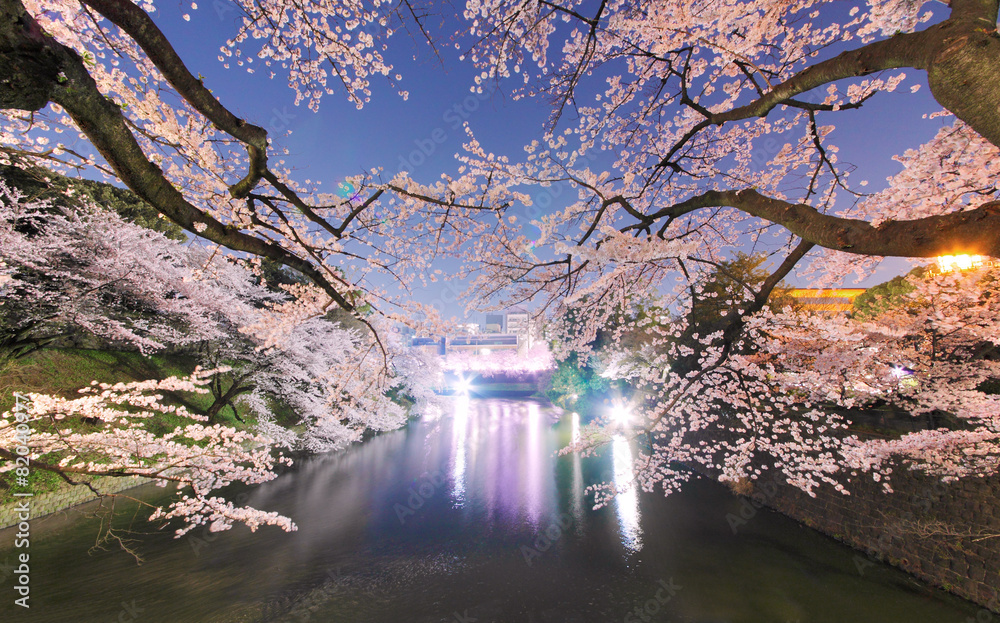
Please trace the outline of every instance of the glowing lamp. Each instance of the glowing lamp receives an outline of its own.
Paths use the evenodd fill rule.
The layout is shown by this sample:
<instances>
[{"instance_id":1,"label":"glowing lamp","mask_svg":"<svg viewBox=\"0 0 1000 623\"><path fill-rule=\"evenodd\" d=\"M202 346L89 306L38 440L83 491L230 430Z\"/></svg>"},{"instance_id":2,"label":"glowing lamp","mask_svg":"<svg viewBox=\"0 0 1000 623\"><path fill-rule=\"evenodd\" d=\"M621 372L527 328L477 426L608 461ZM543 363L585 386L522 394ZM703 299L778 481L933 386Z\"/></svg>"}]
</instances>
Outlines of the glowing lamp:
<instances>
[{"instance_id":1,"label":"glowing lamp","mask_svg":"<svg viewBox=\"0 0 1000 623\"><path fill-rule=\"evenodd\" d=\"M453 386L455 392L459 394L465 395L469 394L473 386L471 381L463 376L460 375L455 382Z\"/></svg>"},{"instance_id":2,"label":"glowing lamp","mask_svg":"<svg viewBox=\"0 0 1000 623\"><path fill-rule=\"evenodd\" d=\"M621 426L627 426L632 416L631 411L627 405L619 404L612 407L612 417L615 423Z\"/></svg>"},{"instance_id":3,"label":"glowing lamp","mask_svg":"<svg viewBox=\"0 0 1000 623\"><path fill-rule=\"evenodd\" d=\"M983 261L983 257L978 255L947 255L936 258L939 270L943 273L950 272L957 270L967 270L982 265Z\"/></svg>"}]
</instances>

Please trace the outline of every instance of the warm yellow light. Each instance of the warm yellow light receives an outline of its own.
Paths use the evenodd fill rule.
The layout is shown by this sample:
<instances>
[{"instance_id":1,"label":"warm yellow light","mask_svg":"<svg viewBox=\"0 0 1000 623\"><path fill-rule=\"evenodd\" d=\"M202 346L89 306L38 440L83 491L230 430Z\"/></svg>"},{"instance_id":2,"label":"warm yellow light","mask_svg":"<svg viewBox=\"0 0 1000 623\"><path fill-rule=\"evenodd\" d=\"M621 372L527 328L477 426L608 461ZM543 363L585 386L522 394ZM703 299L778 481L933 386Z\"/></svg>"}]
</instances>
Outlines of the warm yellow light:
<instances>
[{"instance_id":1,"label":"warm yellow light","mask_svg":"<svg viewBox=\"0 0 1000 623\"><path fill-rule=\"evenodd\" d=\"M937 261L939 269L942 273L957 270L967 270L974 267L982 265L983 261L983 257L978 255L947 255L938 257Z\"/></svg>"}]
</instances>

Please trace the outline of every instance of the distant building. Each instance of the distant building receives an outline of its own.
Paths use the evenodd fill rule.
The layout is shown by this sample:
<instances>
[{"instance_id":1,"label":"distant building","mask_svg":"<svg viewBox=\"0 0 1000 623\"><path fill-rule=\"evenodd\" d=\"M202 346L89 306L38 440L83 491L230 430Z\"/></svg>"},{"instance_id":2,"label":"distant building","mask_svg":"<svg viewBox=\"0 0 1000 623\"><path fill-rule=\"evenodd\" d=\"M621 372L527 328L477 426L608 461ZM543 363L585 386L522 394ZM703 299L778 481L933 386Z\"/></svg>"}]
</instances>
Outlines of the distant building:
<instances>
[{"instance_id":1,"label":"distant building","mask_svg":"<svg viewBox=\"0 0 1000 623\"><path fill-rule=\"evenodd\" d=\"M832 289L822 289L796 288L784 293L795 299L806 311L819 314L832 315L848 313L853 310L853 303L855 298L866 291L864 288Z\"/></svg>"},{"instance_id":2,"label":"distant building","mask_svg":"<svg viewBox=\"0 0 1000 623\"><path fill-rule=\"evenodd\" d=\"M533 337L532 325L529 313L521 308L514 308L506 312L506 333L516 335L518 339L519 350L524 350L532 347Z\"/></svg>"},{"instance_id":3,"label":"distant building","mask_svg":"<svg viewBox=\"0 0 1000 623\"><path fill-rule=\"evenodd\" d=\"M412 347L433 354L442 356L446 354L446 337L414 337L411 343Z\"/></svg>"},{"instance_id":4,"label":"distant building","mask_svg":"<svg viewBox=\"0 0 1000 623\"><path fill-rule=\"evenodd\" d=\"M517 335L509 334L486 334L470 335L448 337L446 351L464 351L468 350L480 352L492 350L513 349L517 348L519 340Z\"/></svg>"},{"instance_id":5,"label":"distant building","mask_svg":"<svg viewBox=\"0 0 1000 623\"><path fill-rule=\"evenodd\" d=\"M458 324L447 336L431 336L413 337L410 343L412 347L440 355L458 351L474 351L485 355L494 350L516 349L522 351L531 348L533 344L533 327L529 313L522 308L515 307L498 314L487 314L483 324L469 323Z\"/></svg>"},{"instance_id":6,"label":"distant building","mask_svg":"<svg viewBox=\"0 0 1000 623\"><path fill-rule=\"evenodd\" d=\"M506 333L506 328L505 315L501 314L487 314L485 320L483 331L485 333Z\"/></svg>"},{"instance_id":7,"label":"distant building","mask_svg":"<svg viewBox=\"0 0 1000 623\"><path fill-rule=\"evenodd\" d=\"M506 314L506 332L522 335L526 335L530 333L530 315L526 312L510 312Z\"/></svg>"}]
</instances>

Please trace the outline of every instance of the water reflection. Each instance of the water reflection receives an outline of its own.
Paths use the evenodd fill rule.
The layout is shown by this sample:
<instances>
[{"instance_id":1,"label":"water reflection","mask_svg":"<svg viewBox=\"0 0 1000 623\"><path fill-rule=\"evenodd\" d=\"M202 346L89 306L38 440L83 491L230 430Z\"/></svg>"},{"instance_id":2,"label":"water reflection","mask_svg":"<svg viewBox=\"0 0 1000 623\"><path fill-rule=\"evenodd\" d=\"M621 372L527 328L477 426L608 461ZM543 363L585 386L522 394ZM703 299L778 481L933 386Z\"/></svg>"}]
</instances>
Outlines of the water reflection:
<instances>
[{"instance_id":1,"label":"water reflection","mask_svg":"<svg viewBox=\"0 0 1000 623\"><path fill-rule=\"evenodd\" d=\"M527 472L525 479L525 498L527 518L531 525L537 528L540 522L543 509L551 500L545 500L545 486L547 482L551 482L554 466L550 455L544 446L543 437L547 431L547 425L543 431L541 414L537 404L529 402L527 409L526 433L528 438L527 448L522 458L526 465Z\"/></svg>"},{"instance_id":2,"label":"water reflection","mask_svg":"<svg viewBox=\"0 0 1000 623\"><path fill-rule=\"evenodd\" d=\"M632 451L628 440L623 435L615 435L612 443L614 475L614 484L617 494L614 503L623 545L631 552L639 552L642 548L642 529L640 525L640 515L638 495L634 479Z\"/></svg>"},{"instance_id":3,"label":"water reflection","mask_svg":"<svg viewBox=\"0 0 1000 623\"><path fill-rule=\"evenodd\" d=\"M571 497L571 511L576 529L577 534L582 534L583 529L584 509L584 490L585 486L583 481L582 462L579 452L573 452L571 456L572 464L572 479L570 495ZM574 443L580 440L580 415L574 411L571 415L571 439Z\"/></svg>"},{"instance_id":4,"label":"water reflection","mask_svg":"<svg viewBox=\"0 0 1000 623\"><path fill-rule=\"evenodd\" d=\"M451 496L454 507L476 506L484 509L489 520L538 527L556 501L554 481L555 460L550 428L554 421L549 411L543 412L537 403L516 403L508 401L471 401L467 398L461 397L453 399L449 448L450 456ZM433 453L438 443L438 436L429 436L425 441L428 453Z\"/></svg>"},{"instance_id":5,"label":"water reflection","mask_svg":"<svg viewBox=\"0 0 1000 623\"><path fill-rule=\"evenodd\" d=\"M453 415L452 450L453 461L451 473L453 485L452 494L456 507L461 507L465 505L465 485L466 457L468 442L469 397L465 396L460 396L455 399Z\"/></svg>"},{"instance_id":6,"label":"water reflection","mask_svg":"<svg viewBox=\"0 0 1000 623\"><path fill-rule=\"evenodd\" d=\"M316 458L250 492L249 505L286 514L300 526L293 534L265 528L253 533L240 527L224 533L194 532L178 541L166 530L135 538L147 561L140 567L119 551L89 553L98 521L67 522L64 515L31 523L31 612L12 612L11 599L0 602L0 619L29 623L104 623L121 619L122 602L142 609L142 623L361 623L437 623L459 620L579 623L638 620L632 613L655 597L663 582L673 581L684 589L649 621L740 623L878 621L929 623L964 620L977 612L917 585L894 570L876 565L858 575L855 553L776 514L761 511L734 536L725 516L740 512L740 503L723 486L696 479L682 492L667 498L638 492L631 477L635 450L622 436L596 457L554 454L569 439L580 436L581 417L569 415L563 422L551 409L526 401L480 400L456 397L438 418L413 422L403 431L384 434L344 452ZM584 487L609 479L624 490L606 509L589 509ZM13 557L11 532L0 534L0 565ZM166 493L154 487L137 495L153 501Z\"/></svg>"}]
</instances>

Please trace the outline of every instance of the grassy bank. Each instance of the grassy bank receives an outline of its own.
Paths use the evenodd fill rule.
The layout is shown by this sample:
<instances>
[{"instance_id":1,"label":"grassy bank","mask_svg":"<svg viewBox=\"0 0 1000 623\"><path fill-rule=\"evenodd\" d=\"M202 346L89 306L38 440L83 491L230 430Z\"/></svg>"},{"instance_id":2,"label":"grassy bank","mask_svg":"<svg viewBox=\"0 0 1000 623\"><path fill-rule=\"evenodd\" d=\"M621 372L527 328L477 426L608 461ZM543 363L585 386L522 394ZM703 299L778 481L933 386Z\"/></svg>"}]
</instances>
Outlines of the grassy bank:
<instances>
[{"instance_id":1,"label":"grassy bank","mask_svg":"<svg viewBox=\"0 0 1000 623\"><path fill-rule=\"evenodd\" d=\"M193 357L180 355L162 355L144 356L135 352L76 349L56 349L37 352L9 365L0 372L0 412L10 411L14 405L13 392L50 394L70 398L77 396L79 389L89 386L93 380L108 383L128 382L188 375L194 370L196 363ZM31 469L27 488L37 495L70 486L58 475L38 469ZM164 402L180 405L195 413L204 413L213 400L210 394L178 394L166 393ZM171 430L183 421L173 414L157 415L156 424L151 430ZM0 475L0 505L12 501L9 475ZM246 426L234 419L230 410L226 409L215 419L218 423L239 427ZM86 428L87 423L67 421L67 428Z\"/></svg>"}]
</instances>

